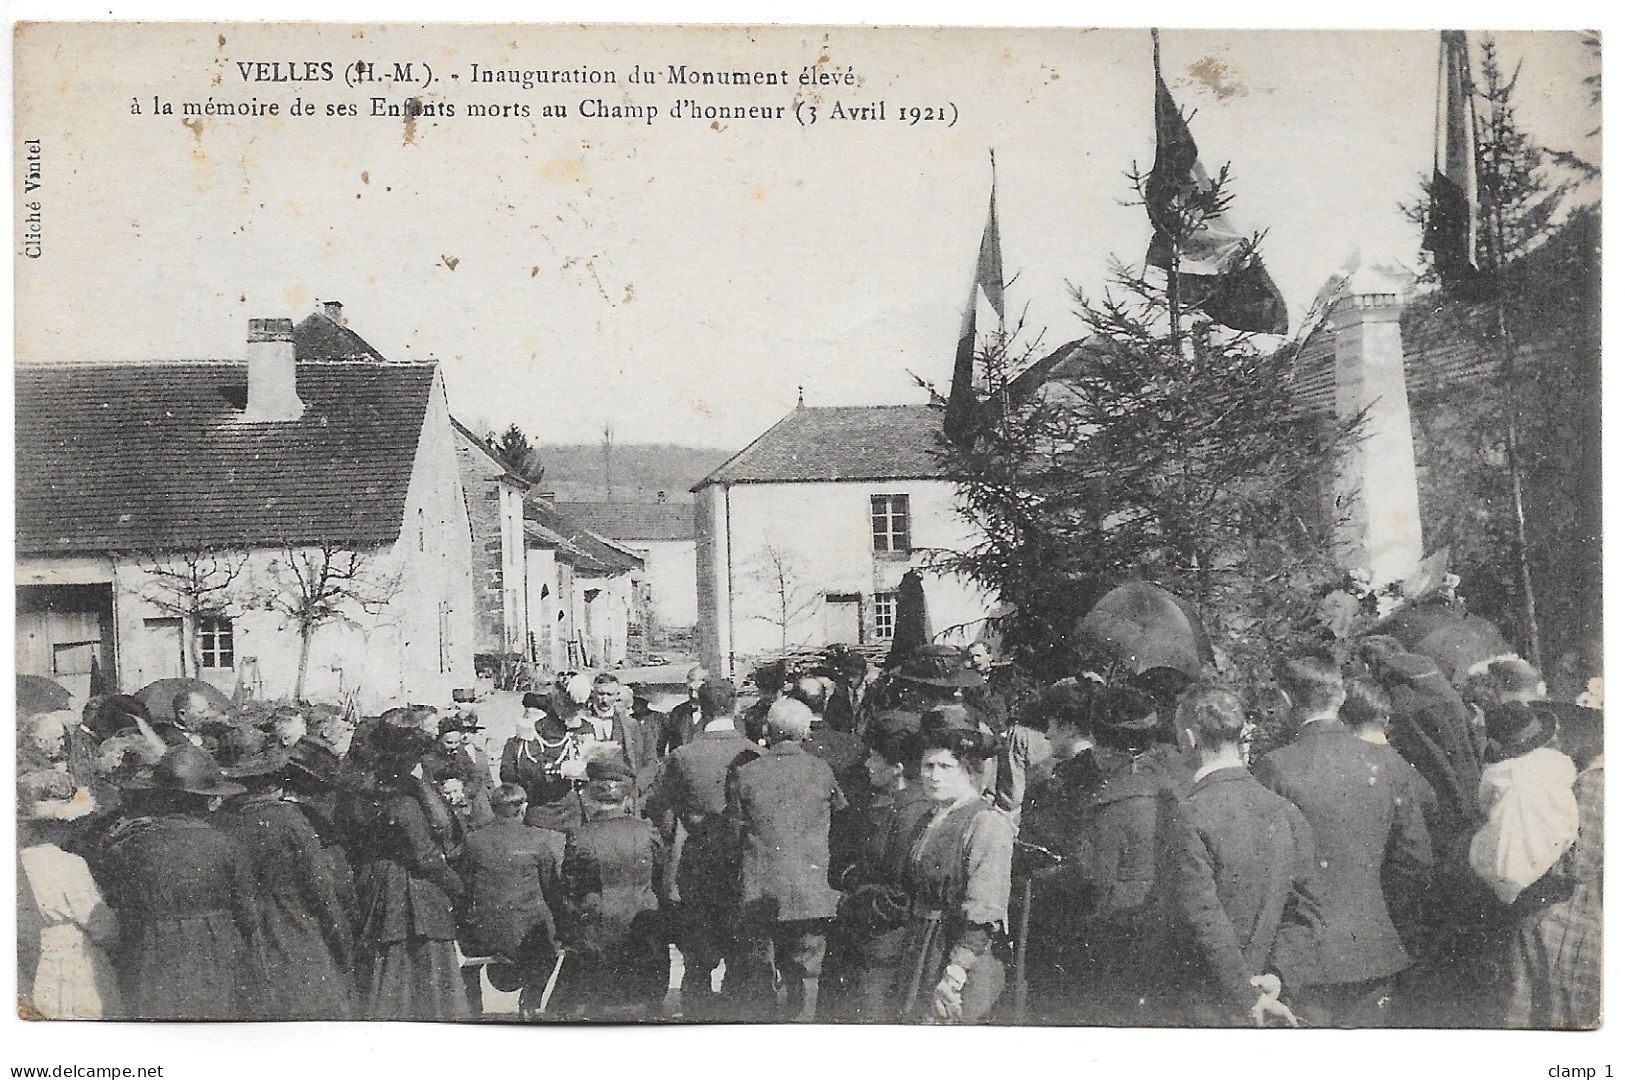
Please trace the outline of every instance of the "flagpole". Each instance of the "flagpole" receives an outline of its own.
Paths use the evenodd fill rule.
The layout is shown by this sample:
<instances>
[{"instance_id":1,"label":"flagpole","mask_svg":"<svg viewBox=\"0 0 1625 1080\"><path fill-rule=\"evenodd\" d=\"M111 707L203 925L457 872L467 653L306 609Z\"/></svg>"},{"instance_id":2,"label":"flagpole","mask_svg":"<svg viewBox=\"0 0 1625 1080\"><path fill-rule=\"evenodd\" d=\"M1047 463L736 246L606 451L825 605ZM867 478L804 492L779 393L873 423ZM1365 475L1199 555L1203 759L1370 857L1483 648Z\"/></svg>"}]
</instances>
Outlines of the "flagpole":
<instances>
[{"instance_id":1,"label":"flagpole","mask_svg":"<svg viewBox=\"0 0 1625 1080\"><path fill-rule=\"evenodd\" d=\"M1171 234L1170 257L1167 269L1167 293L1170 324L1170 340L1176 354L1182 356L1184 351L1181 336L1181 311L1179 282L1180 254L1180 244L1184 238ZM1151 30L1154 74L1159 94L1162 81L1160 58L1160 32L1154 26ZM1158 146L1162 145L1161 117L1154 98L1154 126L1157 130Z\"/></svg>"},{"instance_id":2,"label":"flagpole","mask_svg":"<svg viewBox=\"0 0 1625 1080\"><path fill-rule=\"evenodd\" d=\"M1006 331L1004 310L995 310L998 322L995 348L998 353L998 369L999 427L1001 433L1007 430L1006 425L1010 407L1009 393L1008 356L1006 352ZM989 147L991 183L990 188L990 216L996 232L996 206L997 172L995 147ZM1002 278L1002 255L1000 266ZM992 380L990 372L990 390Z\"/></svg>"}]
</instances>

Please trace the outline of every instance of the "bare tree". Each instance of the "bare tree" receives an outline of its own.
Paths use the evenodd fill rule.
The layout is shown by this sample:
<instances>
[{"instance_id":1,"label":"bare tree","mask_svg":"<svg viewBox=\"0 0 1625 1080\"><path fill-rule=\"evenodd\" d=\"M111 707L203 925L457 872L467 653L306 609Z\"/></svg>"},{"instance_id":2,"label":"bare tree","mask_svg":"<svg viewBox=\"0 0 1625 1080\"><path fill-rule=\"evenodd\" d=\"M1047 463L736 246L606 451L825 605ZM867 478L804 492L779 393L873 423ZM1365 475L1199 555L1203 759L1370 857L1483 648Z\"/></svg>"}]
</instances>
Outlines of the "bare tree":
<instances>
[{"instance_id":1,"label":"bare tree","mask_svg":"<svg viewBox=\"0 0 1625 1080\"><path fill-rule=\"evenodd\" d=\"M780 630L781 652L789 652L789 629L818 603L821 593L806 583L801 565L791 552L770 541L762 549L748 573L749 579L765 587L770 597L770 614L754 614L752 618L771 623Z\"/></svg>"},{"instance_id":2,"label":"bare tree","mask_svg":"<svg viewBox=\"0 0 1625 1080\"><path fill-rule=\"evenodd\" d=\"M184 656L191 666L181 674L196 677L202 669L201 626L207 620L225 618L234 606L234 588L246 569L248 556L246 551L206 547L143 556L140 562L145 578L138 595L159 609L180 620L185 647Z\"/></svg>"},{"instance_id":3,"label":"bare tree","mask_svg":"<svg viewBox=\"0 0 1625 1080\"><path fill-rule=\"evenodd\" d=\"M399 575L380 570L373 555L349 549L335 542L327 541L304 547L284 545L283 554L267 567L272 586L263 597L267 608L281 613L297 626L300 638L300 652L293 697L303 701L312 641L319 628L337 621L354 625L353 610L377 616L402 587Z\"/></svg>"}]
</instances>

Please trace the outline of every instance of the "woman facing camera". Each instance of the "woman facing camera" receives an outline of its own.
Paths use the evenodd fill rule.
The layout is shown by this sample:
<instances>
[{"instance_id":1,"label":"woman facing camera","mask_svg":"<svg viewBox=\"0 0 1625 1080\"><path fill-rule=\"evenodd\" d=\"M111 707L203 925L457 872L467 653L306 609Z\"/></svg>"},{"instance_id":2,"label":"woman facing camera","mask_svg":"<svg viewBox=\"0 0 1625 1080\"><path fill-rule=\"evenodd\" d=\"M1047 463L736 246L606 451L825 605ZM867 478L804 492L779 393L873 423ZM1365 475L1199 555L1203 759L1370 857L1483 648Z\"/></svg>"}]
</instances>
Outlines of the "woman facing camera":
<instances>
[{"instance_id":1,"label":"woman facing camera","mask_svg":"<svg viewBox=\"0 0 1625 1080\"><path fill-rule=\"evenodd\" d=\"M980 795L983 764L997 747L995 738L973 728L926 725L920 737L920 783L934 808L915 835L904 878L911 900L909 943L899 966L897 989L903 1004L902 1019L943 1023L974 1023L987 1019L1002 992L1006 973L993 945L1006 926L1014 834L1007 818L993 809Z\"/></svg>"}]
</instances>

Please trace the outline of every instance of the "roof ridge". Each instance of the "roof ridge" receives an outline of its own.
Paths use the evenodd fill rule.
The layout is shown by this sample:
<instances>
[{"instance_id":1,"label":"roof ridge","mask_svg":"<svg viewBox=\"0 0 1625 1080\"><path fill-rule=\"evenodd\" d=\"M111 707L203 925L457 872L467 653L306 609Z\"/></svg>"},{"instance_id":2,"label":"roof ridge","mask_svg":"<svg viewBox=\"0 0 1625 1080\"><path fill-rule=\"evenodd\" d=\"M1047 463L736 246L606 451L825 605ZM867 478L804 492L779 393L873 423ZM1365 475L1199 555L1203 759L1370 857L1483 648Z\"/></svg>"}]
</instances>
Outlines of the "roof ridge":
<instances>
[{"instance_id":1,"label":"roof ridge","mask_svg":"<svg viewBox=\"0 0 1625 1080\"><path fill-rule=\"evenodd\" d=\"M17 370L43 371L48 370L71 370L153 367L209 366L214 367L247 367L247 358L154 358L145 360L96 360L90 361L68 360L17 360L15 366ZM320 365L324 366L359 365L394 367L433 367L439 364L438 359L391 359L372 354L357 354L337 357L313 357L296 360L297 365Z\"/></svg>"},{"instance_id":2,"label":"roof ridge","mask_svg":"<svg viewBox=\"0 0 1625 1080\"><path fill-rule=\"evenodd\" d=\"M717 476L759 444L780 427L788 422L801 409L792 409L748 444L727 458L690 489L691 492L697 492L702 488L712 483Z\"/></svg>"}]
</instances>

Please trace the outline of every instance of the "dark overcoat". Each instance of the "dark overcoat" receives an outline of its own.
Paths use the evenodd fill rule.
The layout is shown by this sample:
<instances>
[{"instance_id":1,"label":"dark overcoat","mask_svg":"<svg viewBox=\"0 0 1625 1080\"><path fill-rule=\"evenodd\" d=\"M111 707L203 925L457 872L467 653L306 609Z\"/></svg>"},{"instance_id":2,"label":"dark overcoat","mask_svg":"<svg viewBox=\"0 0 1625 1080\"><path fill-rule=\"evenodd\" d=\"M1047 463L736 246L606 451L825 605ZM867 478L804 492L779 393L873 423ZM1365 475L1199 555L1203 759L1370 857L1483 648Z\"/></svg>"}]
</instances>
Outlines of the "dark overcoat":
<instances>
[{"instance_id":1,"label":"dark overcoat","mask_svg":"<svg viewBox=\"0 0 1625 1080\"><path fill-rule=\"evenodd\" d=\"M829 884L831 818L847 805L830 764L811 754L799 742L778 742L758 758L732 770L729 791L730 814L740 833L741 865L741 907L746 919L782 922L834 917L839 896Z\"/></svg>"},{"instance_id":2,"label":"dark overcoat","mask_svg":"<svg viewBox=\"0 0 1625 1080\"><path fill-rule=\"evenodd\" d=\"M1265 756L1255 768L1259 782L1293 802L1309 822L1316 846L1309 891L1320 919L1315 931L1292 929L1294 954L1303 958L1282 974L1296 985L1348 984L1390 977L1412 963L1391 920L1382 887L1384 865L1391 862L1391 873L1410 879L1423 877L1432 863L1432 850L1420 807L1405 763L1391 747L1364 742L1339 721L1322 719L1303 724L1294 742Z\"/></svg>"},{"instance_id":3,"label":"dark overcoat","mask_svg":"<svg viewBox=\"0 0 1625 1080\"><path fill-rule=\"evenodd\" d=\"M262 1008L267 1019L349 1019L352 1014L352 929L332 873L333 868L313 827L299 807L274 795L248 795L236 801L231 818L255 874L259 940L265 968Z\"/></svg>"},{"instance_id":4,"label":"dark overcoat","mask_svg":"<svg viewBox=\"0 0 1625 1080\"><path fill-rule=\"evenodd\" d=\"M1183 906L1196 942L1206 962L1204 1002L1220 1010L1219 1021L1245 1022L1245 1010L1257 993L1248 991L1248 978L1282 966L1278 954L1283 923L1312 920L1305 890L1313 873L1314 839L1307 821L1294 804L1260 785L1243 766L1219 768L1197 779L1185 804L1185 814L1197 842L1188 847L1192 860L1186 871L1199 877L1192 887L1205 893L1210 885L1218 911L1187 902Z\"/></svg>"},{"instance_id":5,"label":"dark overcoat","mask_svg":"<svg viewBox=\"0 0 1625 1080\"><path fill-rule=\"evenodd\" d=\"M520 818L498 818L484 827L471 832L466 841L462 872L467 885L468 905L462 920L461 940L465 954L532 958L544 952L550 955L557 936L550 902L558 903L561 868L566 839L562 833L525 825Z\"/></svg>"},{"instance_id":6,"label":"dark overcoat","mask_svg":"<svg viewBox=\"0 0 1625 1080\"><path fill-rule=\"evenodd\" d=\"M681 822L686 834L676 868L676 886L687 913L706 919L732 919L738 903L739 854L736 837L727 818L727 780L730 768L758 757L761 749L731 729L717 732L704 732L677 748L666 758L646 808L651 816Z\"/></svg>"},{"instance_id":7,"label":"dark overcoat","mask_svg":"<svg viewBox=\"0 0 1625 1080\"><path fill-rule=\"evenodd\" d=\"M255 902L256 882L253 868L234 832L202 817L175 812L133 822L119 835L108 857L106 879L110 886L110 900L119 913L122 940L115 963L119 972L126 1012L133 1018L171 1020L233 1020L258 1015L264 970L258 946L259 911Z\"/></svg>"}]
</instances>

